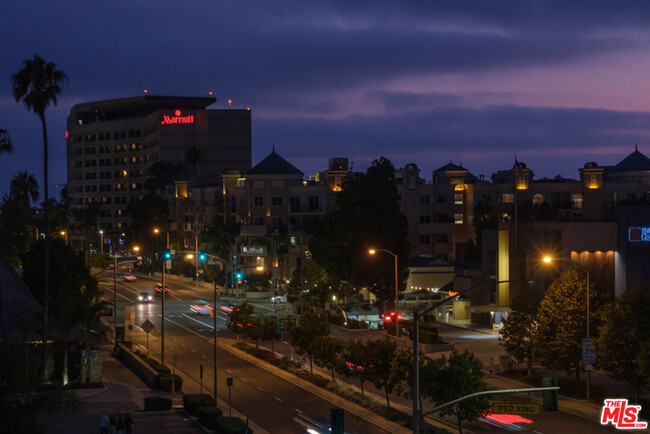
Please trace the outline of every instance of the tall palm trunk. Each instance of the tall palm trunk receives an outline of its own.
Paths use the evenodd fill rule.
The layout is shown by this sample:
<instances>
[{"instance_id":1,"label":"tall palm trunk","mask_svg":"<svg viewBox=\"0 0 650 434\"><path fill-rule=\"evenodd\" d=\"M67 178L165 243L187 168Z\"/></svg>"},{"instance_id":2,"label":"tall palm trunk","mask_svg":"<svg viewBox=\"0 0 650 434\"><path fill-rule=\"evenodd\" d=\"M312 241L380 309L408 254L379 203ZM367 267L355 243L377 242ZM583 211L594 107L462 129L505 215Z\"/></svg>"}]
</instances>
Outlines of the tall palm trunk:
<instances>
[{"instance_id":1,"label":"tall palm trunk","mask_svg":"<svg viewBox=\"0 0 650 434\"><path fill-rule=\"evenodd\" d=\"M45 381L45 369L47 353L48 320L49 302L49 242L50 236L48 212L48 146L46 120L43 112L37 114L42 122L43 138L43 145L44 183L43 189L44 193L44 229L45 237L44 268L43 297L43 324L42 349L41 360L39 370L39 380L42 385Z\"/></svg>"}]
</instances>

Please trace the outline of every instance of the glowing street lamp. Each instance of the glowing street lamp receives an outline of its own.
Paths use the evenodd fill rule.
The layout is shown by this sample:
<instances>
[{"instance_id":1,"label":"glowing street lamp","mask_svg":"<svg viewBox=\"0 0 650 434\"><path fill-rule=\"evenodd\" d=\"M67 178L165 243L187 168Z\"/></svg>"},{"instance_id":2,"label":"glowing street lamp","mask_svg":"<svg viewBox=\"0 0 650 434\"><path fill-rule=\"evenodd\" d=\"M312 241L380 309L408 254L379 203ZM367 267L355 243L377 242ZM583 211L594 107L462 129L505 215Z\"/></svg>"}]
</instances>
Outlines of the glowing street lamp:
<instances>
[{"instance_id":1,"label":"glowing street lamp","mask_svg":"<svg viewBox=\"0 0 650 434\"><path fill-rule=\"evenodd\" d=\"M385 249L369 249L368 253L372 255L376 254L377 251L382 251L389 254L393 256L394 260L395 284L395 308L396 316L395 325L396 329L395 334L396 332L396 338L399 338L399 310L398 299L399 301L398 292L399 285L398 280L398 256L392 252Z\"/></svg>"}]
</instances>

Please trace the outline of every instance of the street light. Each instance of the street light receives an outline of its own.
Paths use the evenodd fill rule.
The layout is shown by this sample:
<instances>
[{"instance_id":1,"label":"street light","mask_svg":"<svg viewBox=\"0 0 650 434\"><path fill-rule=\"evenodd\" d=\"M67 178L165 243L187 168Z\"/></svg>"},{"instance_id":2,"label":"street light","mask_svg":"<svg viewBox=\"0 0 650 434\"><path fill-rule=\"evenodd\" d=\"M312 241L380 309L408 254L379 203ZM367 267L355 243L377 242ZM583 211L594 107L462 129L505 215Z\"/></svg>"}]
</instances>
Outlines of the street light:
<instances>
[{"instance_id":1,"label":"street light","mask_svg":"<svg viewBox=\"0 0 650 434\"><path fill-rule=\"evenodd\" d=\"M389 254L393 256L394 260L395 284L395 318L396 338L399 338L399 316L398 293L399 284L398 281L398 256L392 252L385 249L369 249L368 252L369 254L374 255L378 251L382 251Z\"/></svg>"},{"instance_id":2,"label":"street light","mask_svg":"<svg viewBox=\"0 0 650 434\"><path fill-rule=\"evenodd\" d=\"M162 320L161 325L161 362L164 366L165 347L164 342L165 344L165 270L167 262L172 259L165 257L169 251L169 234L168 232L158 228L154 228L154 233L157 234L161 232L165 233L167 237L166 240L166 248L162 263L162 277L161 300L161 316Z\"/></svg>"},{"instance_id":3,"label":"street light","mask_svg":"<svg viewBox=\"0 0 650 434\"><path fill-rule=\"evenodd\" d=\"M589 269L585 266L569 259L564 258L560 258L556 260L567 262L573 265L582 269L586 272L586 338L590 340L590 274ZM590 372L588 369L587 372L586 399L589 400L590 398ZM543 256L543 263L550 264L554 259L550 256Z\"/></svg>"},{"instance_id":4,"label":"street light","mask_svg":"<svg viewBox=\"0 0 650 434\"><path fill-rule=\"evenodd\" d=\"M101 230L99 231L100 235L100 252L103 256L103 247L104 243L103 234L103 230Z\"/></svg>"}]
</instances>

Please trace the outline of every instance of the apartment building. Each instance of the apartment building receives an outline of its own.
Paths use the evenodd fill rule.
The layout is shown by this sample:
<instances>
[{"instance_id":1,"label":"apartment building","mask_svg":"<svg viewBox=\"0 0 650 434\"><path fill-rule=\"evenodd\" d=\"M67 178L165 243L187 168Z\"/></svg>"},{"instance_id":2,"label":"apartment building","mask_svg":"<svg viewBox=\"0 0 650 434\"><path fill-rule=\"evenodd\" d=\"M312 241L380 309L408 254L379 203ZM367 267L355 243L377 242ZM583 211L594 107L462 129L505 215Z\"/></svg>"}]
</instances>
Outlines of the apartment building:
<instances>
[{"instance_id":1,"label":"apartment building","mask_svg":"<svg viewBox=\"0 0 650 434\"><path fill-rule=\"evenodd\" d=\"M151 176L150 169L156 163L170 163L184 166L196 178L207 184L221 182L221 175L229 170L245 172L251 167L251 110L208 109L217 99L213 97L186 97L143 95L135 97L82 103L73 106L68 117L66 134L68 171L67 180L68 190L73 208L83 207L94 202L101 204L99 226L106 234L122 232L130 225L126 209L130 200L147 194L145 180ZM192 149L196 158L187 162L186 156Z\"/></svg>"}]
</instances>

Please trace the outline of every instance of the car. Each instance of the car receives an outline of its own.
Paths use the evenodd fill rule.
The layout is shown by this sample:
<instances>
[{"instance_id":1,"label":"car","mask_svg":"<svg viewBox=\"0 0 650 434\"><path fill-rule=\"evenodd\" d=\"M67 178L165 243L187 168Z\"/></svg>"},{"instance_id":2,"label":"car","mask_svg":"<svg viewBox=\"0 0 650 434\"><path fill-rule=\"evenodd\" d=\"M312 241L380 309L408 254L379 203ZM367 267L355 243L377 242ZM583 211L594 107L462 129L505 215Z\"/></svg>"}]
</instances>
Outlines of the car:
<instances>
[{"instance_id":1,"label":"car","mask_svg":"<svg viewBox=\"0 0 650 434\"><path fill-rule=\"evenodd\" d=\"M123 275L124 282L125 281L133 281L137 280L137 277L135 275L128 273L127 273Z\"/></svg>"},{"instance_id":2,"label":"car","mask_svg":"<svg viewBox=\"0 0 650 434\"><path fill-rule=\"evenodd\" d=\"M150 293L146 292L140 292L138 296L138 301L146 303L152 301L153 299L152 295Z\"/></svg>"},{"instance_id":3,"label":"car","mask_svg":"<svg viewBox=\"0 0 650 434\"><path fill-rule=\"evenodd\" d=\"M228 302L219 302L219 309L225 312L229 313L233 311L236 307L236 304L235 304Z\"/></svg>"},{"instance_id":4,"label":"car","mask_svg":"<svg viewBox=\"0 0 650 434\"><path fill-rule=\"evenodd\" d=\"M190 310L194 313L201 315L211 315L213 311L214 308L210 305L206 303L201 300L195 304L191 305Z\"/></svg>"},{"instance_id":5,"label":"car","mask_svg":"<svg viewBox=\"0 0 650 434\"><path fill-rule=\"evenodd\" d=\"M156 292L156 294L162 294L163 287L162 284L157 284L154 288ZM164 288L164 292L167 294L170 291L168 287L166 285Z\"/></svg>"},{"instance_id":6,"label":"car","mask_svg":"<svg viewBox=\"0 0 650 434\"><path fill-rule=\"evenodd\" d=\"M287 295L281 295L277 296L271 297L270 301L273 303L286 303L287 301Z\"/></svg>"}]
</instances>

